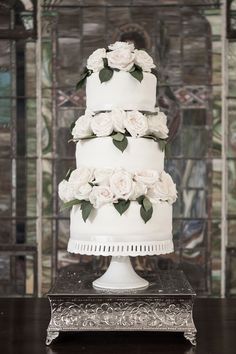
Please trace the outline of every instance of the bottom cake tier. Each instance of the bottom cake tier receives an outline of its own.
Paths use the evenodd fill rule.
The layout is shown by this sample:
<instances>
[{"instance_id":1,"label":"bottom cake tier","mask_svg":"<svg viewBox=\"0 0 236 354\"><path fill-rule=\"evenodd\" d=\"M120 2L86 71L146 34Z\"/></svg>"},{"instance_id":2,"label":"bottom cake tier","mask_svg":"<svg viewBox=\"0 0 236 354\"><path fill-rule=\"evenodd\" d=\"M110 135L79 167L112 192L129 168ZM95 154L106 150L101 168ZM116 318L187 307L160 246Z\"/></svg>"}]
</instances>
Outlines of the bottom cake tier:
<instances>
[{"instance_id":1,"label":"bottom cake tier","mask_svg":"<svg viewBox=\"0 0 236 354\"><path fill-rule=\"evenodd\" d=\"M140 205L136 202L131 202L129 207L123 215L119 214L112 204L106 204L99 208L92 211L85 223L82 218L80 207L75 205L71 211L70 236L67 251L73 253L77 253L89 255L94 255L113 256L118 255L123 256L156 255L169 253L173 252L172 229L172 206L166 202L160 202L153 205L153 214L150 220L145 224L140 215Z\"/></svg>"}]
</instances>

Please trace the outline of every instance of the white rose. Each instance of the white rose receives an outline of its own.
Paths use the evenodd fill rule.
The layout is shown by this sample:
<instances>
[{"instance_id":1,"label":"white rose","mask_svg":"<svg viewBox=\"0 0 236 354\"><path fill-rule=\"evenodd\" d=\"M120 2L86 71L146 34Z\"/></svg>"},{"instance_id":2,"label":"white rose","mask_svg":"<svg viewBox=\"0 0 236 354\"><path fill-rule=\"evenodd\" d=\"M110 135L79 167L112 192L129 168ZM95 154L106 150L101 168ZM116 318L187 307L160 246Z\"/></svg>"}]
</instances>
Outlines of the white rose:
<instances>
[{"instance_id":1,"label":"white rose","mask_svg":"<svg viewBox=\"0 0 236 354\"><path fill-rule=\"evenodd\" d=\"M72 131L72 135L74 139L81 139L92 135L92 130L90 126L91 124L91 120L92 116L90 115L84 115L80 117L79 118L76 122L74 127Z\"/></svg>"},{"instance_id":2,"label":"white rose","mask_svg":"<svg viewBox=\"0 0 236 354\"><path fill-rule=\"evenodd\" d=\"M75 185L74 188L74 195L75 199L82 200L88 200L93 187L88 183L81 185Z\"/></svg>"},{"instance_id":3,"label":"white rose","mask_svg":"<svg viewBox=\"0 0 236 354\"><path fill-rule=\"evenodd\" d=\"M128 200L133 193L134 191L134 182L132 178L131 174L126 171L122 170L116 170L110 178L110 187L116 199L116 200L121 199L123 199Z\"/></svg>"},{"instance_id":4,"label":"white rose","mask_svg":"<svg viewBox=\"0 0 236 354\"><path fill-rule=\"evenodd\" d=\"M129 111L131 112L127 112L125 117L124 120L124 125L127 130L131 135L133 137L140 137L145 135L148 131L148 124L147 117L142 114L141 112L137 111Z\"/></svg>"},{"instance_id":5,"label":"white rose","mask_svg":"<svg viewBox=\"0 0 236 354\"><path fill-rule=\"evenodd\" d=\"M135 181L142 183L148 187L152 186L153 185L157 182L159 178L159 174L158 171L149 169L150 170L141 170L136 172L134 176Z\"/></svg>"},{"instance_id":6,"label":"white rose","mask_svg":"<svg viewBox=\"0 0 236 354\"><path fill-rule=\"evenodd\" d=\"M135 200L139 197L143 195L146 195L147 191L147 187L144 183L138 182L137 181L134 185L134 189L133 193L130 198L131 200Z\"/></svg>"},{"instance_id":7,"label":"white rose","mask_svg":"<svg viewBox=\"0 0 236 354\"><path fill-rule=\"evenodd\" d=\"M135 50L135 56L134 60L135 64L136 64L141 67L143 71L148 72L150 72L152 68L155 68L155 63L154 65L153 60L151 57L146 51L142 50Z\"/></svg>"},{"instance_id":8,"label":"white rose","mask_svg":"<svg viewBox=\"0 0 236 354\"><path fill-rule=\"evenodd\" d=\"M94 176L95 180L93 182L97 184L108 184L110 176L112 175L113 171L112 169L98 168L94 170Z\"/></svg>"},{"instance_id":9,"label":"white rose","mask_svg":"<svg viewBox=\"0 0 236 354\"><path fill-rule=\"evenodd\" d=\"M148 116L148 122L149 130L148 128L149 133L153 134L154 135L158 138L164 139L168 138L168 137L169 130L166 124L167 118L166 120L166 116L163 112L159 112L157 116Z\"/></svg>"},{"instance_id":10,"label":"white rose","mask_svg":"<svg viewBox=\"0 0 236 354\"><path fill-rule=\"evenodd\" d=\"M74 192L73 187L68 181L64 180L58 185L58 193L61 200L65 203L70 201L74 199Z\"/></svg>"},{"instance_id":11,"label":"white rose","mask_svg":"<svg viewBox=\"0 0 236 354\"><path fill-rule=\"evenodd\" d=\"M111 117L112 116L108 113L99 113L92 118L91 123L92 132L98 136L109 136L113 131L113 123Z\"/></svg>"},{"instance_id":12,"label":"white rose","mask_svg":"<svg viewBox=\"0 0 236 354\"><path fill-rule=\"evenodd\" d=\"M72 172L69 178L69 182L74 185L79 186L81 186L92 181L93 179L93 171L90 169L86 167L80 167L72 171Z\"/></svg>"},{"instance_id":13,"label":"white rose","mask_svg":"<svg viewBox=\"0 0 236 354\"><path fill-rule=\"evenodd\" d=\"M175 202L177 198L177 194L176 187L170 175L164 171L162 171L159 179L152 188L149 189L147 195L151 202L156 203L160 200L170 202L168 203L172 204Z\"/></svg>"},{"instance_id":14,"label":"white rose","mask_svg":"<svg viewBox=\"0 0 236 354\"><path fill-rule=\"evenodd\" d=\"M90 201L94 207L94 208L98 208L103 205L107 203L113 202L114 199L113 194L111 190L108 186L94 186L89 198Z\"/></svg>"},{"instance_id":15,"label":"white rose","mask_svg":"<svg viewBox=\"0 0 236 354\"><path fill-rule=\"evenodd\" d=\"M130 49L126 48L120 48L107 53L108 64L110 67L120 69L118 70L128 71L133 67L134 63L134 53L131 52Z\"/></svg>"},{"instance_id":16,"label":"white rose","mask_svg":"<svg viewBox=\"0 0 236 354\"><path fill-rule=\"evenodd\" d=\"M107 47L111 50L124 49L129 49L131 51L135 50L134 49L134 44L130 42L124 42L118 41L113 44L112 44Z\"/></svg>"},{"instance_id":17,"label":"white rose","mask_svg":"<svg viewBox=\"0 0 236 354\"><path fill-rule=\"evenodd\" d=\"M124 125L124 121L126 114L124 110L117 109L113 109L111 112L111 118L113 122L114 131L119 132L120 132L124 133L125 131Z\"/></svg>"},{"instance_id":18,"label":"white rose","mask_svg":"<svg viewBox=\"0 0 236 354\"><path fill-rule=\"evenodd\" d=\"M105 48L102 48L95 50L89 57L87 61L87 67L88 69L94 71L92 72L97 72L101 70L104 67L103 58L107 57L106 56L106 52Z\"/></svg>"}]
</instances>

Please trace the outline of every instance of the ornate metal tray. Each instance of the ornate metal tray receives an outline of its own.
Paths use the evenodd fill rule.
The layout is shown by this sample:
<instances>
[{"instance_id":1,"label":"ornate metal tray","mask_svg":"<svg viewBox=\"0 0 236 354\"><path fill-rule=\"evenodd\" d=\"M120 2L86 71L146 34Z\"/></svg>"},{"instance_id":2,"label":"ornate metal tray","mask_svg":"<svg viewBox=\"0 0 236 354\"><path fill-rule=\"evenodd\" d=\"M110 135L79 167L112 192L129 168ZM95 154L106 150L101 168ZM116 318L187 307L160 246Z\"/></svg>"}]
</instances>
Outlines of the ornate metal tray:
<instances>
[{"instance_id":1,"label":"ornate metal tray","mask_svg":"<svg viewBox=\"0 0 236 354\"><path fill-rule=\"evenodd\" d=\"M138 290L97 290L93 288L92 283L95 277L94 274L87 274L80 271L76 270L68 270L64 269L59 273L54 285L48 294L51 308L51 319L47 331L46 345L50 345L53 340L58 337L60 331L164 331L183 332L184 336L194 345L196 345L196 329L194 324L192 315L194 298L196 295L182 271L160 271L150 275L146 279L150 282L150 286L146 289Z\"/></svg>"}]
</instances>

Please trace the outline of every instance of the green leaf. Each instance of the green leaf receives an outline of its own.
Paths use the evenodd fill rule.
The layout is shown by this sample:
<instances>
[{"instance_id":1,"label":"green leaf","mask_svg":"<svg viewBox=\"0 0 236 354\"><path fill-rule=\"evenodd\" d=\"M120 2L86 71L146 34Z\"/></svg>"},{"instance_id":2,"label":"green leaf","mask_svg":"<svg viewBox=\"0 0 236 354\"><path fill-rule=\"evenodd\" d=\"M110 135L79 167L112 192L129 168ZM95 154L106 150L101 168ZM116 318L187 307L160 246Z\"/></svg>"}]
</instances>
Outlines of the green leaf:
<instances>
[{"instance_id":1,"label":"green leaf","mask_svg":"<svg viewBox=\"0 0 236 354\"><path fill-rule=\"evenodd\" d=\"M89 76L92 74L92 71L88 69L85 67L82 73L79 81L76 86L76 90L78 90L84 85L87 78Z\"/></svg>"},{"instance_id":2,"label":"green leaf","mask_svg":"<svg viewBox=\"0 0 236 354\"><path fill-rule=\"evenodd\" d=\"M140 214L145 223L147 223L148 219L149 221L152 216L153 212L153 207L151 207L147 212L144 207L145 206L141 206L140 210Z\"/></svg>"},{"instance_id":3,"label":"green leaf","mask_svg":"<svg viewBox=\"0 0 236 354\"><path fill-rule=\"evenodd\" d=\"M133 66L129 71L130 73L136 70L136 66L134 64Z\"/></svg>"},{"instance_id":4,"label":"green leaf","mask_svg":"<svg viewBox=\"0 0 236 354\"><path fill-rule=\"evenodd\" d=\"M148 198L146 196L143 200L143 203L142 203L145 210L147 212L152 208L152 204Z\"/></svg>"},{"instance_id":5,"label":"green leaf","mask_svg":"<svg viewBox=\"0 0 236 354\"><path fill-rule=\"evenodd\" d=\"M143 80L143 72L140 70L135 69L134 71L130 73L132 76L140 82Z\"/></svg>"},{"instance_id":6,"label":"green leaf","mask_svg":"<svg viewBox=\"0 0 236 354\"><path fill-rule=\"evenodd\" d=\"M81 78L79 82L78 82L76 86L76 90L79 90L82 86L83 88L83 84L84 85L86 81L87 75L85 77Z\"/></svg>"},{"instance_id":7,"label":"green leaf","mask_svg":"<svg viewBox=\"0 0 236 354\"><path fill-rule=\"evenodd\" d=\"M72 131L75 126L77 119L71 123L70 127L70 131L72 134Z\"/></svg>"},{"instance_id":8,"label":"green leaf","mask_svg":"<svg viewBox=\"0 0 236 354\"><path fill-rule=\"evenodd\" d=\"M113 70L112 69L108 67L104 67L101 71L100 69L99 76L101 83L108 81L112 78L113 74Z\"/></svg>"},{"instance_id":9,"label":"green leaf","mask_svg":"<svg viewBox=\"0 0 236 354\"><path fill-rule=\"evenodd\" d=\"M108 62L107 58L103 58L104 67L108 67Z\"/></svg>"},{"instance_id":10,"label":"green leaf","mask_svg":"<svg viewBox=\"0 0 236 354\"><path fill-rule=\"evenodd\" d=\"M119 142L123 140L125 136L123 135L125 134L123 134L119 132L117 133L113 135L112 134L112 138L116 141L120 141Z\"/></svg>"},{"instance_id":11,"label":"green leaf","mask_svg":"<svg viewBox=\"0 0 236 354\"><path fill-rule=\"evenodd\" d=\"M141 206L143 203L143 201L145 197L146 196L143 195L139 196L136 200Z\"/></svg>"},{"instance_id":12,"label":"green leaf","mask_svg":"<svg viewBox=\"0 0 236 354\"><path fill-rule=\"evenodd\" d=\"M90 214L93 208L93 205L89 202L91 201L82 200L81 203L82 217L85 223Z\"/></svg>"},{"instance_id":13,"label":"green leaf","mask_svg":"<svg viewBox=\"0 0 236 354\"><path fill-rule=\"evenodd\" d=\"M162 139L159 139L158 142L159 146L162 152L163 150L164 152L167 142L167 141Z\"/></svg>"},{"instance_id":14,"label":"green leaf","mask_svg":"<svg viewBox=\"0 0 236 354\"><path fill-rule=\"evenodd\" d=\"M84 138L75 139L75 141L78 140L76 141L80 140L84 140L96 138L98 137L95 135L90 135L92 136L82 137Z\"/></svg>"},{"instance_id":15,"label":"green leaf","mask_svg":"<svg viewBox=\"0 0 236 354\"><path fill-rule=\"evenodd\" d=\"M153 135L145 135L141 137L144 138L145 138L153 140L157 142L159 142L159 139Z\"/></svg>"},{"instance_id":16,"label":"green leaf","mask_svg":"<svg viewBox=\"0 0 236 354\"><path fill-rule=\"evenodd\" d=\"M143 71L141 67L139 65L135 64L135 68L140 71Z\"/></svg>"},{"instance_id":17,"label":"green leaf","mask_svg":"<svg viewBox=\"0 0 236 354\"><path fill-rule=\"evenodd\" d=\"M121 215L128 209L130 204L130 200L126 200L128 201L121 199L120 200L119 198L118 203L115 203L113 204L115 208L119 213Z\"/></svg>"},{"instance_id":18,"label":"green leaf","mask_svg":"<svg viewBox=\"0 0 236 354\"><path fill-rule=\"evenodd\" d=\"M69 169L66 174L65 179L67 181L68 181L73 170L71 169Z\"/></svg>"},{"instance_id":19,"label":"green leaf","mask_svg":"<svg viewBox=\"0 0 236 354\"><path fill-rule=\"evenodd\" d=\"M123 152L126 148L128 144L128 140L127 137L124 136L123 140L121 141L117 141L113 139L112 138L113 143L119 150Z\"/></svg>"},{"instance_id":20,"label":"green leaf","mask_svg":"<svg viewBox=\"0 0 236 354\"><path fill-rule=\"evenodd\" d=\"M151 71L151 73L155 76L156 76L157 79L158 77L158 73L156 69L152 68Z\"/></svg>"},{"instance_id":21,"label":"green leaf","mask_svg":"<svg viewBox=\"0 0 236 354\"><path fill-rule=\"evenodd\" d=\"M80 204L81 201L76 199L73 200L65 203L64 203L60 209L60 211L63 211L69 208L70 208L75 205Z\"/></svg>"},{"instance_id":22,"label":"green leaf","mask_svg":"<svg viewBox=\"0 0 236 354\"><path fill-rule=\"evenodd\" d=\"M143 114L149 116L156 116L157 114L157 112L143 111L139 111Z\"/></svg>"}]
</instances>

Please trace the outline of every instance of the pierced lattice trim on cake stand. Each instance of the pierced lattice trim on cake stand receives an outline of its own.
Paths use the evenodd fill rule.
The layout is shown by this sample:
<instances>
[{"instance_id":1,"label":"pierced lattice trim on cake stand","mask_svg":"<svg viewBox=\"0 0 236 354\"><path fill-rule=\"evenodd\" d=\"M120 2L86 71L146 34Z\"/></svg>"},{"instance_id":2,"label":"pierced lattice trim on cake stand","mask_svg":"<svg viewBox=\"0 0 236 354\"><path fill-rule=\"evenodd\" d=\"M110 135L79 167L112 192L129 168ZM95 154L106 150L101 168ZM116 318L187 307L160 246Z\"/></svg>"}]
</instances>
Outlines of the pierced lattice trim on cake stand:
<instances>
[{"instance_id":1,"label":"pierced lattice trim on cake stand","mask_svg":"<svg viewBox=\"0 0 236 354\"><path fill-rule=\"evenodd\" d=\"M70 239L69 241L67 250L71 253L90 255L114 256L118 256L122 254L122 256L133 256L156 255L165 254L170 253L174 251L173 243L172 240L154 241L146 242L101 242L78 240Z\"/></svg>"}]
</instances>

